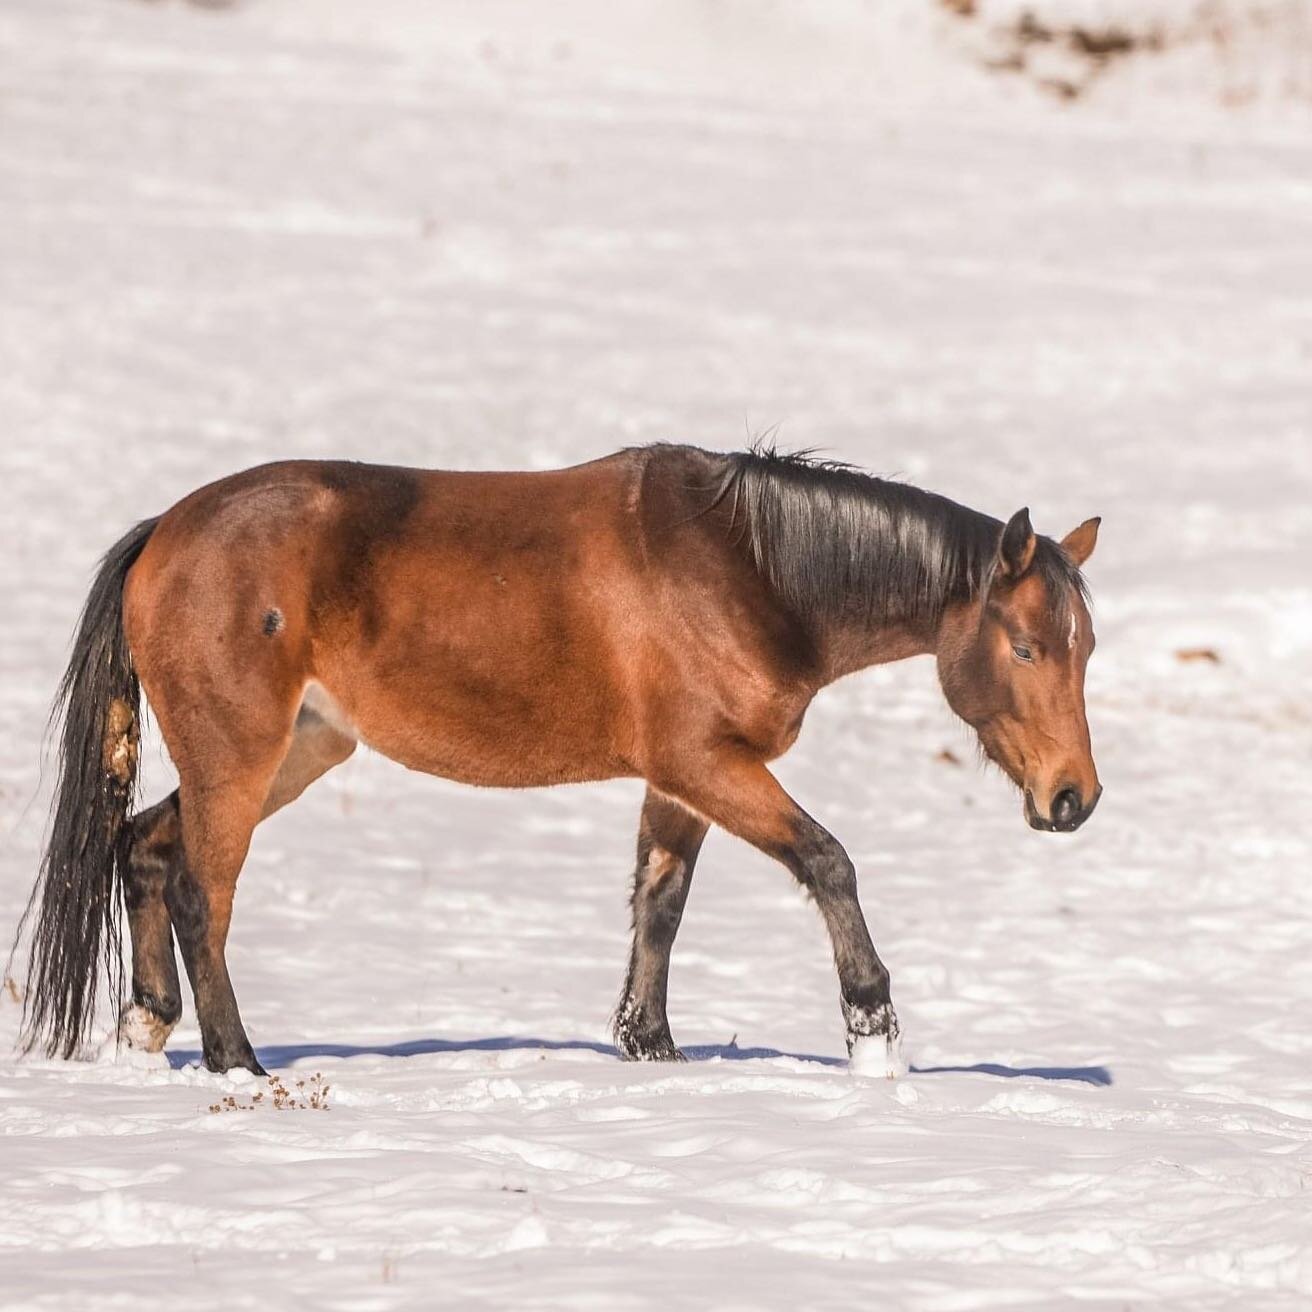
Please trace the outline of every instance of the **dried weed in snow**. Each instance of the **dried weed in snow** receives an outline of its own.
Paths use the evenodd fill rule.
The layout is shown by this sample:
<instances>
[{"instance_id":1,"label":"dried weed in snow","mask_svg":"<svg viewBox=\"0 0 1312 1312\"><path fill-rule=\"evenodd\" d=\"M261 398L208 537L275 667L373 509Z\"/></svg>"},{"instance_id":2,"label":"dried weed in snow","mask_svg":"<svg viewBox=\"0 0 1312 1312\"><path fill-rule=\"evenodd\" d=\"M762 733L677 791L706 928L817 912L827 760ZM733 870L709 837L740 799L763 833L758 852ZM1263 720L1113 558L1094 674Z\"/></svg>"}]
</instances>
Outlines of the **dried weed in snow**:
<instances>
[{"instance_id":1,"label":"dried weed in snow","mask_svg":"<svg viewBox=\"0 0 1312 1312\"><path fill-rule=\"evenodd\" d=\"M270 1107L274 1110L328 1110L330 1088L318 1072L309 1081L299 1080L290 1089L278 1075L268 1077L268 1097L263 1089L244 1100L232 1094L209 1106L210 1113L234 1111L253 1111L263 1106Z\"/></svg>"}]
</instances>

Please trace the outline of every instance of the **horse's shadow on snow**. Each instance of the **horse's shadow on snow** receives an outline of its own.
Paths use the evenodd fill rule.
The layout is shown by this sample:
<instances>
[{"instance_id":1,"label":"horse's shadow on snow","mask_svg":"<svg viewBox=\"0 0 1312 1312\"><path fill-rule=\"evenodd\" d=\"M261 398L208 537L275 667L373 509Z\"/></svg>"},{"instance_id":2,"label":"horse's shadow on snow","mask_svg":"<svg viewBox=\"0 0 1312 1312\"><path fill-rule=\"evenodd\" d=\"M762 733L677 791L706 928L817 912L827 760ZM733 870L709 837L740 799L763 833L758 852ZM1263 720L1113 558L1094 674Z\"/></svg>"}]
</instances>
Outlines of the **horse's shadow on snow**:
<instances>
[{"instance_id":1,"label":"horse's shadow on snow","mask_svg":"<svg viewBox=\"0 0 1312 1312\"><path fill-rule=\"evenodd\" d=\"M983 1074L1007 1079L1023 1077L1051 1081L1073 1081L1101 1087L1112 1086L1114 1079L1112 1071L1106 1065L1065 1067L1059 1066L1017 1067L996 1063L982 1062L968 1065L910 1066L911 1073L922 1075L957 1074Z\"/></svg>"},{"instance_id":2,"label":"horse's shadow on snow","mask_svg":"<svg viewBox=\"0 0 1312 1312\"><path fill-rule=\"evenodd\" d=\"M619 1059L615 1045L585 1040L555 1040L523 1036L499 1036L477 1039L453 1040L432 1038L377 1044L308 1043L264 1046L256 1051L266 1070L281 1070L299 1061L316 1058L351 1058L365 1056L401 1058L444 1053L489 1052L524 1050L590 1052ZM1007 1079L1018 1078L1079 1082L1105 1088L1113 1083L1112 1071L1104 1066L1054 1067L1018 1067L983 1061L968 1065L911 1066L910 1071L918 1075L981 1074ZM766 1047L740 1047L733 1041L726 1045L691 1045L682 1050L690 1063L715 1060L742 1061L785 1058L832 1068L846 1068L846 1059L824 1055L793 1053ZM177 1050L166 1054L173 1070L201 1063L202 1055L198 1050Z\"/></svg>"}]
</instances>

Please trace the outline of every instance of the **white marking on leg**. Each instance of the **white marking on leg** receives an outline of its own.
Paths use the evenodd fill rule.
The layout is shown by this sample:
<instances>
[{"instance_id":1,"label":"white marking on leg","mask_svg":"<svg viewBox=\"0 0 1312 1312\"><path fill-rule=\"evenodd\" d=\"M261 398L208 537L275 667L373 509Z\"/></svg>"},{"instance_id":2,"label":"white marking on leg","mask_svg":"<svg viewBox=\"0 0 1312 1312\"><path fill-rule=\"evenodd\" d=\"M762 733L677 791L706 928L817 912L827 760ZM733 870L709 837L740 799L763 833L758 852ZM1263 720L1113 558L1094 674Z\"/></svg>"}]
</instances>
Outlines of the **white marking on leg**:
<instances>
[{"instance_id":1,"label":"white marking on leg","mask_svg":"<svg viewBox=\"0 0 1312 1312\"><path fill-rule=\"evenodd\" d=\"M147 1008L134 1004L123 1012L119 1028L119 1037L131 1047L150 1053L161 1051L173 1027L162 1020Z\"/></svg>"}]
</instances>

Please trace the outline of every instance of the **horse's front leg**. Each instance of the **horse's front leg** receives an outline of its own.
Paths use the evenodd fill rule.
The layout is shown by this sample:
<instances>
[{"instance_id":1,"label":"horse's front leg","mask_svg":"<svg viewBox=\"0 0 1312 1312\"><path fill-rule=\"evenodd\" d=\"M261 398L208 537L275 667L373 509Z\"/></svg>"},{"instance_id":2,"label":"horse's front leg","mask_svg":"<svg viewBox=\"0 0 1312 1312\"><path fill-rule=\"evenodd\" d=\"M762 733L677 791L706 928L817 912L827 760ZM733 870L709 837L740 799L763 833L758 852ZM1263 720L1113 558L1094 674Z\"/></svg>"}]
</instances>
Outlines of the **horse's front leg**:
<instances>
[{"instance_id":1,"label":"horse's front leg","mask_svg":"<svg viewBox=\"0 0 1312 1312\"><path fill-rule=\"evenodd\" d=\"M670 955L685 904L696 859L709 824L678 803L649 788L644 801L638 836L637 861L632 899L633 935L628 973L614 1023L615 1040L623 1057L632 1060L679 1060L682 1056L672 1040L667 1017L667 990Z\"/></svg>"},{"instance_id":2,"label":"horse's front leg","mask_svg":"<svg viewBox=\"0 0 1312 1312\"><path fill-rule=\"evenodd\" d=\"M784 863L814 900L825 921L830 937L839 980L848 1051L858 1069L894 1076L903 1073L899 1025L891 1000L889 975L874 948L858 899L855 867L838 841L794 802L762 762L742 755L721 753L708 772L670 789L696 811Z\"/></svg>"},{"instance_id":3,"label":"horse's front leg","mask_svg":"<svg viewBox=\"0 0 1312 1312\"><path fill-rule=\"evenodd\" d=\"M854 1070L894 1078L905 1073L899 1022L891 1001L890 976L874 947L858 898L855 868L842 845L799 807L795 838L783 859L813 898L823 916L830 935L840 984L840 1001L846 1027L847 1050Z\"/></svg>"}]
</instances>

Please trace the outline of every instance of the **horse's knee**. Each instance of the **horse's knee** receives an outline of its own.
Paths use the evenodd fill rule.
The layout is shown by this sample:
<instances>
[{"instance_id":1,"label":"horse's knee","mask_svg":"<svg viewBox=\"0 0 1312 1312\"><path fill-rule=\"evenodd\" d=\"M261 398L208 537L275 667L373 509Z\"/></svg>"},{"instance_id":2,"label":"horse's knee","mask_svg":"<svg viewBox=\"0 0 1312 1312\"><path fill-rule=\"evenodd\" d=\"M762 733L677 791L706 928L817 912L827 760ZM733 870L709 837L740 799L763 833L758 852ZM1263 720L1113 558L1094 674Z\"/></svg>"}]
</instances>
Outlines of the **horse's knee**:
<instances>
[{"instance_id":1,"label":"horse's knee","mask_svg":"<svg viewBox=\"0 0 1312 1312\"><path fill-rule=\"evenodd\" d=\"M842 987L841 1000L842 1006L850 1021L853 1016L877 1016L891 1005L891 977L886 967L879 961L863 978L848 982Z\"/></svg>"},{"instance_id":2,"label":"horse's knee","mask_svg":"<svg viewBox=\"0 0 1312 1312\"><path fill-rule=\"evenodd\" d=\"M817 898L855 898L857 884L855 866L842 846L828 834L821 832L799 843L794 856L794 873L799 882Z\"/></svg>"}]
</instances>

